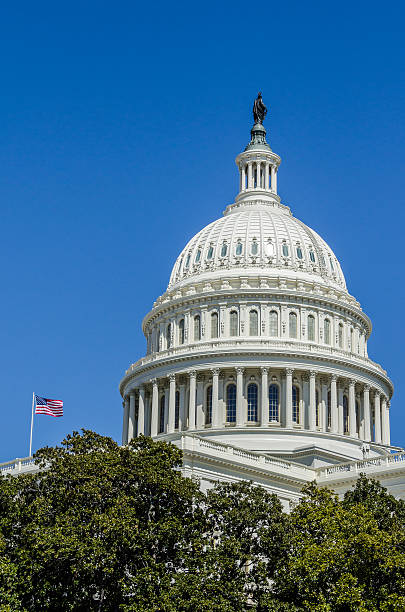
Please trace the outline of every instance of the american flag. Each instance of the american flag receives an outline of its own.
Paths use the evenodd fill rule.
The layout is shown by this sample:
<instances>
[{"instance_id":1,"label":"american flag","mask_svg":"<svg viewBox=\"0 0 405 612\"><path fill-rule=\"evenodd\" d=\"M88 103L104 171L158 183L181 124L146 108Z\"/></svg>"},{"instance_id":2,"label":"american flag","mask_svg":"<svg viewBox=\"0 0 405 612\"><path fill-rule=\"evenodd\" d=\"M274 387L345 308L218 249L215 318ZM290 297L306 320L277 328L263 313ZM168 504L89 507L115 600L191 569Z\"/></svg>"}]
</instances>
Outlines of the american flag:
<instances>
[{"instance_id":1,"label":"american flag","mask_svg":"<svg viewBox=\"0 0 405 612\"><path fill-rule=\"evenodd\" d=\"M35 414L44 414L49 415L55 417L59 417L63 416L63 400L58 400L48 399L35 395Z\"/></svg>"}]
</instances>

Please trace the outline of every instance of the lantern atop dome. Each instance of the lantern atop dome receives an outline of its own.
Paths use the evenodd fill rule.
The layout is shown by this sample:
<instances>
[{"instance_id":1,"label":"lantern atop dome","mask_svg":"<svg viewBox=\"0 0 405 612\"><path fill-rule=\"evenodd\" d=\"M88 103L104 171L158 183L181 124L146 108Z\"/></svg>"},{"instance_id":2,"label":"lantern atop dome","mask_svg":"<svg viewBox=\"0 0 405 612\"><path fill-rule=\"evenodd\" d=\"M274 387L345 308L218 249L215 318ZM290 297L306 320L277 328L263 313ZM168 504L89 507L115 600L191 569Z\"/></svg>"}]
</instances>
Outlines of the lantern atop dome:
<instances>
[{"instance_id":1,"label":"lantern atop dome","mask_svg":"<svg viewBox=\"0 0 405 612\"><path fill-rule=\"evenodd\" d=\"M253 111L254 124L251 130L251 139L244 151L237 156L236 163L239 169L240 180L239 183L239 193L235 200L239 204L245 200L249 201L259 199L263 201L274 202L281 202L277 194L277 173L281 160L279 156L273 152L266 140L266 130L262 124L267 113L267 108L263 102L261 93L260 91L254 102Z\"/></svg>"}]
</instances>

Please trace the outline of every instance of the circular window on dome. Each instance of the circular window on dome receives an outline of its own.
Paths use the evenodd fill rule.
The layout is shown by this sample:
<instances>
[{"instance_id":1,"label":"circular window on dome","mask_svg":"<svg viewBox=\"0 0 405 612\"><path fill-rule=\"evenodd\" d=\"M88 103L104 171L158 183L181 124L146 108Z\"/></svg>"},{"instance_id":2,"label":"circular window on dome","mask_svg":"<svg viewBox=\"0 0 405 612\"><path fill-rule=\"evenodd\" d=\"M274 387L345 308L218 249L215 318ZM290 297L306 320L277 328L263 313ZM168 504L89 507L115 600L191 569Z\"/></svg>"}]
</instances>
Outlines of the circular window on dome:
<instances>
[{"instance_id":1,"label":"circular window on dome","mask_svg":"<svg viewBox=\"0 0 405 612\"><path fill-rule=\"evenodd\" d=\"M228 247L226 243L224 242L221 249L221 257L225 257L227 255L227 251Z\"/></svg>"},{"instance_id":2,"label":"circular window on dome","mask_svg":"<svg viewBox=\"0 0 405 612\"><path fill-rule=\"evenodd\" d=\"M274 255L274 246L271 241L270 239L269 239L265 246L265 252L266 256L270 257Z\"/></svg>"},{"instance_id":3,"label":"circular window on dome","mask_svg":"<svg viewBox=\"0 0 405 612\"><path fill-rule=\"evenodd\" d=\"M235 254L237 256L241 256L243 251L243 246L241 241L239 239L236 245Z\"/></svg>"},{"instance_id":4,"label":"circular window on dome","mask_svg":"<svg viewBox=\"0 0 405 612\"><path fill-rule=\"evenodd\" d=\"M258 249L259 251L257 240L255 239L253 239L251 247L251 254L254 256L258 254Z\"/></svg>"},{"instance_id":5,"label":"circular window on dome","mask_svg":"<svg viewBox=\"0 0 405 612\"><path fill-rule=\"evenodd\" d=\"M196 252L195 263L198 263L200 261L201 255L201 249L198 249L197 254Z\"/></svg>"},{"instance_id":6,"label":"circular window on dome","mask_svg":"<svg viewBox=\"0 0 405 612\"><path fill-rule=\"evenodd\" d=\"M302 250L300 246L297 246L296 249L297 258L302 260L303 258L303 254Z\"/></svg>"},{"instance_id":7,"label":"circular window on dome","mask_svg":"<svg viewBox=\"0 0 405 612\"><path fill-rule=\"evenodd\" d=\"M185 266L187 268L189 267L191 255L189 254L188 254L186 259Z\"/></svg>"},{"instance_id":8,"label":"circular window on dome","mask_svg":"<svg viewBox=\"0 0 405 612\"><path fill-rule=\"evenodd\" d=\"M284 242L282 245L282 252L283 256L287 257L289 256L289 252L288 245Z\"/></svg>"},{"instance_id":9,"label":"circular window on dome","mask_svg":"<svg viewBox=\"0 0 405 612\"><path fill-rule=\"evenodd\" d=\"M213 246L210 246L208 250L207 257L208 260L212 259L213 255Z\"/></svg>"}]
</instances>

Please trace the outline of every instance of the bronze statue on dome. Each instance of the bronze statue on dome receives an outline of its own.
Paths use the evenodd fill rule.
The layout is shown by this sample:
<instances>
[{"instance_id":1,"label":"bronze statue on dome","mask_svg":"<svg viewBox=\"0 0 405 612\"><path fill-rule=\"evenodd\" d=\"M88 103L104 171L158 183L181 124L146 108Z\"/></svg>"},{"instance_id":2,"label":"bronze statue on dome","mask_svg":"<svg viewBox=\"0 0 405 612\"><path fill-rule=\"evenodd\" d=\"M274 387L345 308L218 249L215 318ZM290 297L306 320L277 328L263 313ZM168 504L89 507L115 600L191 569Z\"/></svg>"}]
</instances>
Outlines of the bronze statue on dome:
<instances>
[{"instance_id":1,"label":"bronze statue on dome","mask_svg":"<svg viewBox=\"0 0 405 612\"><path fill-rule=\"evenodd\" d=\"M267 108L264 104L262 98L262 94L263 93L259 92L257 97L254 102L253 111L253 115L255 124L257 123L262 124L265 117L267 113Z\"/></svg>"}]
</instances>

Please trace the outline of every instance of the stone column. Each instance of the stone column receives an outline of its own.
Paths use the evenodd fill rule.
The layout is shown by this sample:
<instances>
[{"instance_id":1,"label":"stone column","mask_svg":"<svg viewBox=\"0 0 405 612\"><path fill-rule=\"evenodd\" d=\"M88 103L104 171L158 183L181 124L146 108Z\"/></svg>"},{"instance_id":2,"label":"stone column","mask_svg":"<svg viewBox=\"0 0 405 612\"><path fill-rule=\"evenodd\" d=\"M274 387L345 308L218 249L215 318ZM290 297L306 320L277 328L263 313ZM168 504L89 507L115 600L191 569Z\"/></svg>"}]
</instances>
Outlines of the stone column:
<instances>
[{"instance_id":1,"label":"stone column","mask_svg":"<svg viewBox=\"0 0 405 612\"><path fill-rule=\"evenodd\" d=\"M321 425L322 431L327 432L328 430L328 389L327 382L324 377L321 380L321 388L322 414L320 415L321 419Z\"/></svg>"},{"instance_id":2,"label":"stone column","mask_svg":"<svg viewBox=\"0 0 405 612\"><path fill-rule=\"evenodd\" d=\"M244 368L236 368L237 378L236 385L237 389L236 400L236 426L240 427L244 425L246 420L243 411L243 376Z\"/></svg>"},{"instance_id":3,"label":"stone column","mask_svg":"<svg viewBox=\"0 0 405 612\"><path fill-rule=\"evenodd\" d=\"M200 374L197 379L196 405L196 419L197 429L203 429L205 424L204 403L203 393L204 391L204 379Z\"/></svg>"},{"instance_id":4,"label":"stone column","mask_svg":"<svg viewBox=\"0 0 405 612\"><path fill-rule=\"evenodd\" d=\"M169 400L168 423L168 433L173 433L175 428L175 403L176 383L175 374L169 374Z\"/></svg>"},{"instance_id":5,"label":"stone column","mask_svg":"<svg viewBox=\"0 0 405 612\"><path fill-rule=\"evenodd\" d=\"M277 168L275 168L274 175L274 183L273 190L277 195Z\"/></svg>"},{"instance_id":6,"label":"stone column","mask_svg":"<svg viewBox=\"0 0 405 612\"><path fill-rule=\"evenodd\" d=\"M164 428L162 433L168 433L169 410L169 387L168 389L167 387L163 389L164 399Z\"/></svg>"},{"instance_id":7,"label":"stone column","mask_svg":"<svg viewBox=\"0 0 405 612\"><path fill-rule=\"evenodd\" d=\"M181 431L185 429L186 422L185 407L185 385L183 381L180 383L179 390L179 425L179 431Z\"/></svg>"},{"instance_id":8,"label":"stone column","mask_svg":"<svg viewBox=\"0 0 405 612\"><path fill-rule=\"evenodd\" d=\"M246 187L246 180L245 167L246 166L242 165L241 170L241 191L244 191Z\"/></svg>"},{"instance_id":9,"label":"stone column","mask_svg":"<svg viewBox=\"0 0 405 612\"><path fill-rule=\"evenodd\" d=\"M275 167L273 164L271 167L271 189L274 193L275 191Z\"/></svg>"},{"instance_id":10,"label":"stone column","mask_svg":"<svg viewBox=\"0 0 405 612\"><path fill-rule=\"evenodd\" d=\"M224 394L224 376L219 375L218 384L218 421L220 427L224 427L225 420L226 406L226 402Z\"/></svg>"},{"instance_id":11,"label":"stone column","mask_svg":"<svg viewBox=\"0 0 405 612\"><path fill-rule=\"evenodd\" d=\"M388 428L387 417L387 398L383 395L381 406L382 428L382 440L383 444L388 444L387 439L387 432Z\"/></svg>"},{"instance_id":12,"label":"stone column","mask_svg":"<svg viewBox=\"0 0 405 612\"><path fill-rule=\"evenodd\" d=\"M344 433L344 427L343 406L343 389L340 385L338 388L338 433L341 435L345 434Z\"/></svg>"},{"instance_id":13,"label":"stone column","mask_svg":"<svg viewBox=\"0 0 405 612\"><path fill-rule=\"evenodd\" d=\"M301 395L302 405L302 415L300 412L300 422L303 428L309 430L310 428L310 416L309 399L310 395L309 390L309 383L310 379L309 375L306 373L301 376L302 384L302 391Z\"/></svg>"},{"instance_id":14,"label":"stone column","mask_svg":"<svg viewBox=\"0 0 405 612\"><path fill-rule=\"evenodd\" d=\"M212 371L212 427L215 428L222 426L219 413L218 390L219 392L219 369L215 367Z\"/></svg>"},{"instance_id":15,"label":"stone column","mask_svg":"<svg viewBox=\"0 0 405 612\"><path fill-rule=\"evenodd\" d=\"M381 422L380 399L380 393L377 391L375 392L374 403L375 435L375 442L377 443L381 443Z\"/></svg>"},{"instance_id":16,"label":"stone column","mask_svg":"<svg viewBox=\"0 0 405 612\"><path fill-rule=\"evenodd\" d=\"M268 369L262 366L261 371L261 414L260 421L261 427L267 427L269 420L269 396L268 373Z\"/></svg>"},{"instance_id":17,"label":"stone column","mask_svg":"<svg viewBox=\"0 0 405 612\"><path fill-rule=\"evenodd\" d=\"M266 161L265 168L265 176L264 180L265 182L264 187L267 191L269 188L269 165Z\"/></svg>"},{"instance_id":18,"label":"stone column","mask_svg":"<svg viewBox=\"0 0 405 612\"><path fill-rule=\"evenodd\" d=\"M293 428L292 413L292 381L293 369L287 367L286 372L286 384L285 395L286 399L285 403L286 407L286 428Z\"/></svg>"},{"instance_id":19,"label":"stone column","mask_svg":"<svg viewBox=\"0 0 405 612\"><path fill-rule=\"evenodd\" d=\"M152 399L151 422L151 437L157 436L158 428L158 383L156 378L151 380L152 384Z\"/></svg>"},{"instance_id":20,"label":"stone column","mask_svg":"<svg viewBox=\"0 0 405 612\"><path fill-rule=\"evenodd\" d=\"M139 389L139 394L138 417L138 435L145 435L145 390L142 384Z\"/></svg>"},{"instance_id":21,"label":"stone column","mask_svg":"<svg viewBox=\"0 0 405 612\"><path fill-rule=\"evenodd\" d=\"M363 391L363 399L364 421L364 437L365 441L371 441L371 424L370 401L370 396L369 398L370 386L365 384Z\"/></svg>"},{"instance_id":22,"label":"stone column","mask_svg":"<svg viewBox=\"0 0 405 612\"><path fill-rule=\"evenodd\" d=\"M315 370L310 372L309 407L309 428L312 432L316 430L316 374Z\"/></svg>"},{"instance_id":23,"label":"stone column","mask_svg":"<svg viewBox=\"0 0 405 612\"><path fill-rule=\"evenodd\" d=\"M124 399L123 404L123 420L122 441L122 445L126 445L128 442L128 434L129 412L129 398L127 395Z\"/></svg>"},{"instance_id":24,"label":"stone column","mask_svg":"<svg viewBox=\"0 0 405 612\"><path fill-rule=\"evenodd\" d=\"M256 166L256 170L257 182L256 187L258 190L261 186L261 163L259 162L257 162Z\"/></svg>"},{"instance_id":25,"label":"stone column","mask_svg":"<svg viewBox=\"0 0 405 612\"><path fill-rule=\"evenodd\" d=\"M387 401L386 408L386 427L387 425L386 434L386 444L389 445L390 445L390 403L391 402Z\"/></svg>"},{"instance_id":26,"label":"stone column","mask_svg":"<svg viewBox=\"0 0 405 612\"><path fill-rule=\"evenodd\" d=\"M253 187L252 172L252 164L250 161L248 164L248 189L252 188Z\"/></svg>"},{"instance_id":27,"label":"stone column","mask_svg":"<svg viewBox=\"0 0 405 612\"><path fill-rule=\"evenodd\" d=\"M135 389L130 392L129 416L128 433L128 442L132 440L135 436L135 402L136 398L135 393Z\"/></svg>"},{"instance_id":28,"label":"stone column","mask_svg":"<svg viewBox=\"0 0 405 612\"><path fill-rule=\"evenodd\" d=\"M357 431L356 416L355 392L355 380L351 379L349 383L349 435L352 437L358 437Z\"/></svg>"},{"instance_id":29,"label":"stone column","mask_svg":"<svg viewBox=\"0 0 405 612\"><path fill-rule=\"evenodd\" d=\"M337 376L332 374L331 379L331 433L338 433L339 426L338 425L338 418L337 395Z\"/></svg>"},{"instance_id":30,"label":"stone column","mask_svg":"<svg viewBox=\"0 0 405 612\"><path fill-rule=\"evenodd\" d=\"M195 426L196 422L195 418L196 396L196 374L195 369L189 372L189 417L188 430L195 430Z\"/></svg>"}]
</instances>

